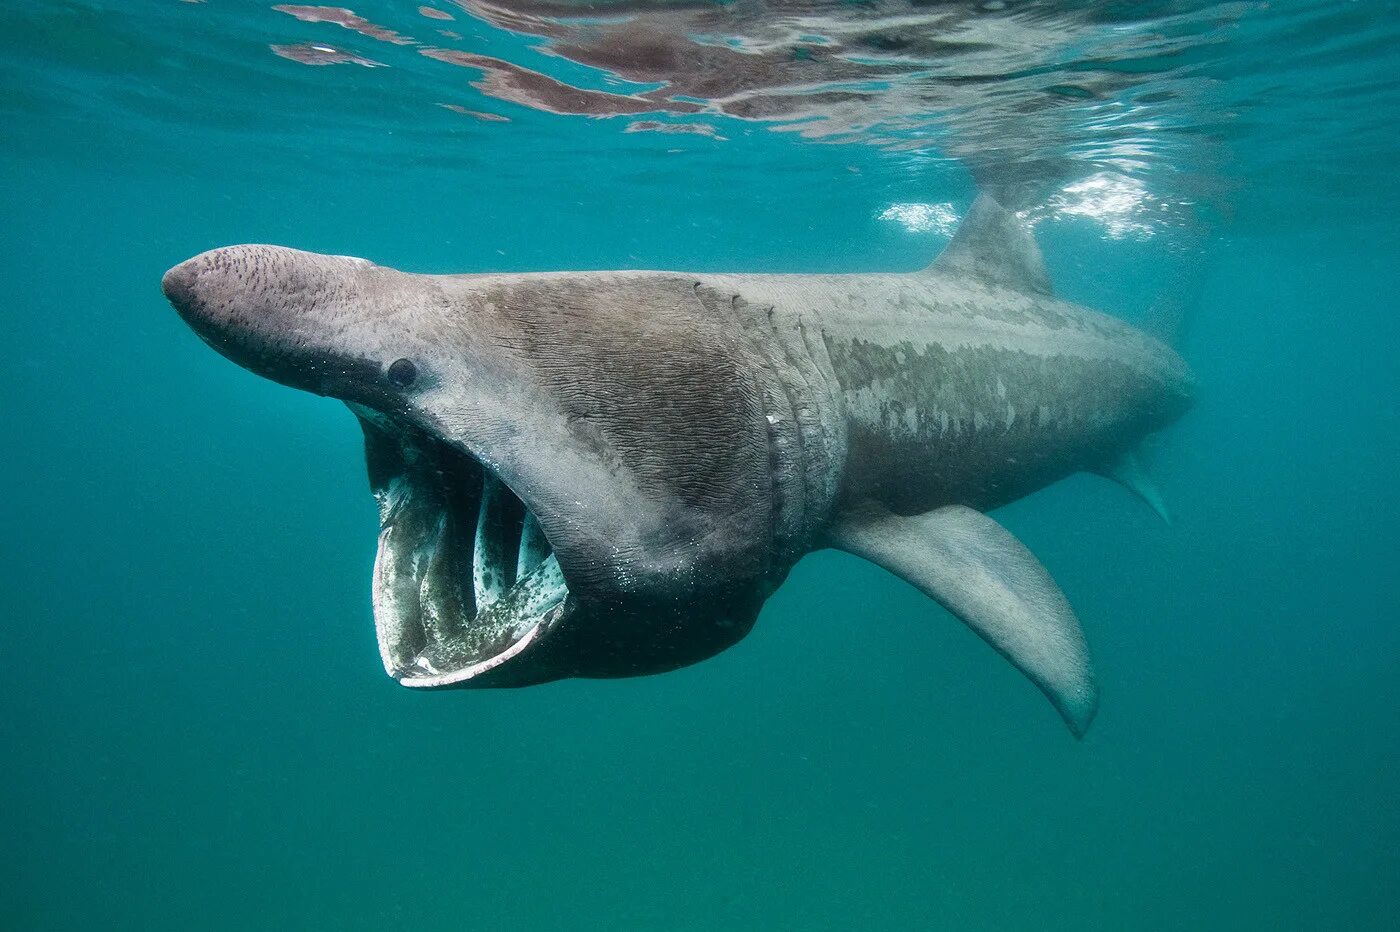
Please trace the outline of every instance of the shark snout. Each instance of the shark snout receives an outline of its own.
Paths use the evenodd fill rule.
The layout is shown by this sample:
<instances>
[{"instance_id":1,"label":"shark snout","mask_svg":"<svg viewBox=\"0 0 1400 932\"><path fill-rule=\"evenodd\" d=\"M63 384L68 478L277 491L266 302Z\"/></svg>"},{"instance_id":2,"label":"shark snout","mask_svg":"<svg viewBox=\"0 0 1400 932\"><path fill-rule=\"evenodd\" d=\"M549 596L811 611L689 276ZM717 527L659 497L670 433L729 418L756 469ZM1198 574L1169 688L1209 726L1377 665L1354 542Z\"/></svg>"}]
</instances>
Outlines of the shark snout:
<instances>
[{"instance_id":1,"label":"shark snout","mask_svg":"<svg viewBox=\"0 0 1400 932\"><path fill-rule=\"evenodd\" d=\"M181 263L168 270L162 278L161 287L166 298L182 317L186 317L189 310L194 308L197 300L196 288L199 266L198 257Z\"/></svg>"},{"instance_id":2,"label":"shark snout","mask_svg":"<svg viewBox=\"0 0 1400 932\"><path fill-rule=\"evenodd\" d=\"M162 278L162 291L175 309L188 324L207 340L236 337L240 331L270 329L282 322L272 318L287 315L274 313L277 306L286 308L288 302L271 300L276 293L302 292L293 273L294 251L262 246L234 246L209 251L195 256L169 269Z\"/></svg>"},{"instance_id":3,"label":"shark snout","mask_svg":"<svg viewBox=\"0 0 1400 932\"><path fill-rule=\"evenodd\" d=\"M360 265L369 266L364 260L316 255L284 247L261 245L239 245L212 250L193 257L168 270L162 278L162 291L178 312L196 329L211 327L256 329L289 326L336 298L355 290L354 276Z\"/></svg>"},{"instance_id":4,"label":"shark snout","mask_svg":"<svg viewBox=\"0 0 1400 932\"><path fill-rule=\"evenodd\" d=\"M365 304L366 279L376 267L362 259L314 254L278 246L240 245L204 252L169 269L162 278L162 291L180 316L206 343L237 364L277 381L320 393L327 393L326 378L345 369L349 361L361 368L364 348L353 344L354 317Z\"/></svg>"}]
</instances>

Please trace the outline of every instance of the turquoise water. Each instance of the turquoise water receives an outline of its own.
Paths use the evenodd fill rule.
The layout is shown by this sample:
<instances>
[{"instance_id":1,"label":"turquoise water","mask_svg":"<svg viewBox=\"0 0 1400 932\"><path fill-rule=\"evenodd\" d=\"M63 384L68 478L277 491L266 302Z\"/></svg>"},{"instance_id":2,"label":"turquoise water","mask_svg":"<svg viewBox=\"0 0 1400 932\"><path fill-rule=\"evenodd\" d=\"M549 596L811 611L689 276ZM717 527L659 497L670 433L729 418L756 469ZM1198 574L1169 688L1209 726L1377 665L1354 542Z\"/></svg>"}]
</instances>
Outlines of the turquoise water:
<instances>
[{"instance_id":1,"label":"turquoise water","mask_svg":"<svg viewBox=\"0 0 1400 932\"><path fill-rule=\"evenodd\" d=\"M1397 10L1394 4L864 5L597 6L364 3L349 16L254 2L0 3L0 281L5 281L5 533L0 539L1 837L0 924L13 929L1384 929L1400 927L1400 604L1392 580L1400 530L1400 376ZM1073 741L1039 693L971 633L909 586L852 557L823 551L802 561L743 643L711 660L662 677L418 695L383 676L367 596L378 518L365 486L359 430L341 405L265 382L209 352L163 301L159 275L194 252L243 241L287 244L425 272L636 267L808 272L918 269L938 252L979 186L1003 192L1035 222L1059 294L1134 321L1183 317L1182 351L1200 378L1198 406L1155 445L1154 469L1177 521L1168 528L1119 487L1076 476L996 513L1049 567L1076 607L1094 652L1103 706L1085 741Z\"/></svg>"}]
</instances>

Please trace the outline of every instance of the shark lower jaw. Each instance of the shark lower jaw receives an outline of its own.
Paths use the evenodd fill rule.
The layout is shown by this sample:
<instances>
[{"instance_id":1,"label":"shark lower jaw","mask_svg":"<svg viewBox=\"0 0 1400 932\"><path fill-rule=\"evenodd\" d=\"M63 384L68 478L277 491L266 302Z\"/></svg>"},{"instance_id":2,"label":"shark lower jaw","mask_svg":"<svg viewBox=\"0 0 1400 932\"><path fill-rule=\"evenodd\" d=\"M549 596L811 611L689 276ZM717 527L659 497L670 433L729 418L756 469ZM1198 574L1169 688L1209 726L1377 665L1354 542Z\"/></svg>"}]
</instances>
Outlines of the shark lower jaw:
<instances>
[{"instance_id":1,"label":"shark lower jaw","mask_svg":"<svg viewBox=\"0 0 1400 932\"><path fill-rule=\"evenodd\" d=\"M373 577L374 616L381 656L387 673L404 686L423 689L495 685L520 685L554 678L542 671L531 673L532 655L570 607L569 590L552 547L529 508L490 469L462 450L399 420L352 405L364 426L371 482L380 509L381 525Z\"/></svg>"}]
</instances>

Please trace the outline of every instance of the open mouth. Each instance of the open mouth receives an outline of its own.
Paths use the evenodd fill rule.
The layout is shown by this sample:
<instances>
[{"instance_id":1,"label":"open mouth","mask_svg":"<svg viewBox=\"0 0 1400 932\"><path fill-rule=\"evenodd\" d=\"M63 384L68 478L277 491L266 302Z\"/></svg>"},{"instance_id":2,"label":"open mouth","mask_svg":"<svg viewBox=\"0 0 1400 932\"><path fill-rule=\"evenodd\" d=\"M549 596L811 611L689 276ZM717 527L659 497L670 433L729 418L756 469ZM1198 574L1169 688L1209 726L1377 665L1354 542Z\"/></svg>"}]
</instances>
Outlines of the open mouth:
<instances>
[{"instance_id":1,"label":"open mouth","mask_svg":"<svg viewBox=\"0 0 1400 932\"><path fill-rule=\"evenodd\" d=\"M351 406L364 427L371 487L379 504L381 523L373 580L374 615L381 655L387 672L404 686L426 688L464 685L516 657L547 633L564 612L569 591L550 544L535 517L513 491L477 459L411 425L355 404Z\"/></svg>"}]
</instances>

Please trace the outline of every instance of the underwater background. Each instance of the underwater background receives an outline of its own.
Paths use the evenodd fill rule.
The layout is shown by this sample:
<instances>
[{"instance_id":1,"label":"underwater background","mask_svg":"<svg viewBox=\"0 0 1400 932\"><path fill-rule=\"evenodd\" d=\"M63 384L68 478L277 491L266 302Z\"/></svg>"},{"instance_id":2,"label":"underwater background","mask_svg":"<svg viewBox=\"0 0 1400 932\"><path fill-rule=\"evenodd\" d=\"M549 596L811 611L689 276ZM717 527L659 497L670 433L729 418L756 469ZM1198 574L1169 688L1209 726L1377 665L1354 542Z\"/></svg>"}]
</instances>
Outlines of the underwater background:
<instances>
[{"instance_id":1,"label":"underwater background","mask_svg":"<svg viewBox=\"0 0 1400 932\"><path fill-rule=\"evenodd\" d=\"M220 0L100 2L0 2L0 188L4 531L0 538L1 927L17 929L1391 929L1400 927L1400 482L1400 182L1400 17L1395 3L615 3L364 3L348 9ZM163 270L203 249L254 241L355 256L418 272L609 268L799 272L916 270L938 253L980 187L1004 193L1034 222L1060 296L1138 322L1168 313L1200 382L1197 406L1152 451L1174 526L1104 479L1078 475L996 513L1047 565L1075 605L1093 651L1103 703L1087 739L1076 743L1035 688L941 608L878 568L830 551L805 558L737 648L664 677L419 695L383 676L367 598L377 522L354 420L341 404L272 385L218 358L179 321L158 290Z\"/></svg>"}]
</instances>

